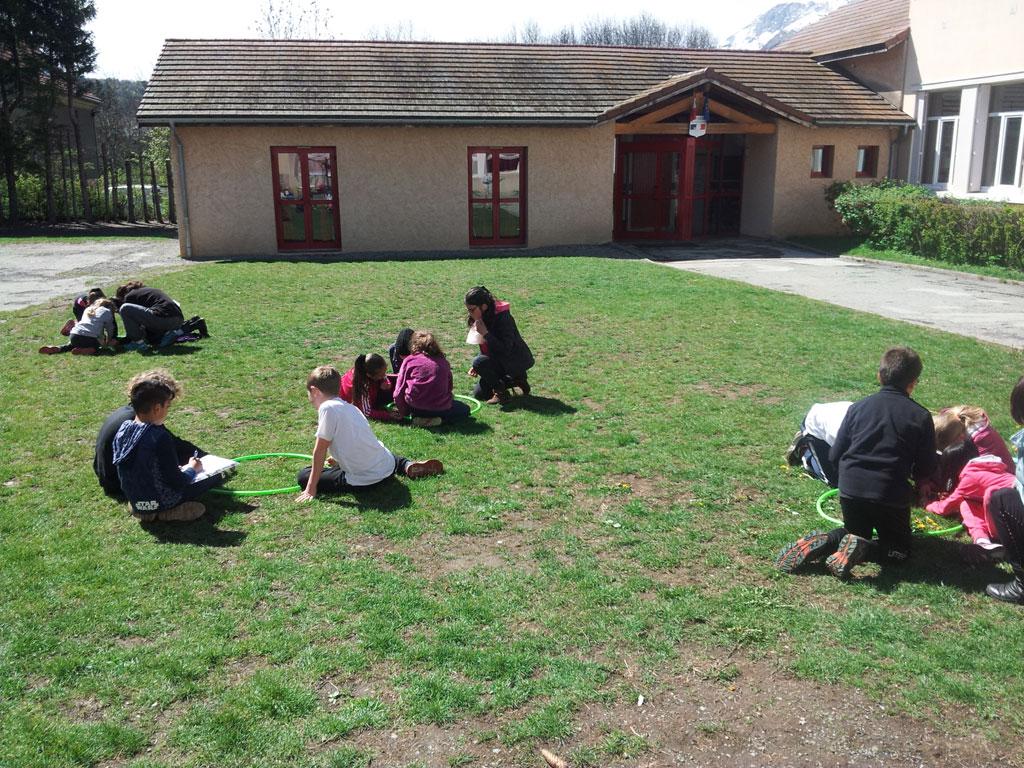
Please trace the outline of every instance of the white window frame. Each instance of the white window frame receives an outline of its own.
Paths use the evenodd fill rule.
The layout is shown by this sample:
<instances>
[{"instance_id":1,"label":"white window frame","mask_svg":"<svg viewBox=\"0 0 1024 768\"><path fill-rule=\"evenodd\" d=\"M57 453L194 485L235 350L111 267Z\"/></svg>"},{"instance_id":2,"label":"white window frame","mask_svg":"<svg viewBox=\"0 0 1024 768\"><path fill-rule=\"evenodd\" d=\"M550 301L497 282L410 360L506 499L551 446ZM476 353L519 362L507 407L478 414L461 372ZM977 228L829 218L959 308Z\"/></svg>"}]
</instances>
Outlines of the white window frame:
<instances>
[{"instance_id":1,"label":"white window frame","mask_svg":"<svg viewBox=\"0 0 1024 768\"><path fill-rule=\"evenodd\" d=\"M996 154L994 184L981 187L981 191L991 191L998 192L1019 189L1022 185L1022 168L1024 168L1024 111L1004 111L1002 112L989 112L988 118L1000 117L999 131ZM1017 163L1014 173L1013 183L1009 184L998 183L1001 177L1004 155L1006 131L1008 119L1021 118L1021 126L1018 132ZM988 125L986 120L986 130Z\"/></svg>"},{"instance_id":2,"label":"white window frame","mask_svg":"<svg viewBox=\"0 0 1024 768\"><path fill-rule=\"evenodd\" d=\"M939 124L936 128L936 139L933 159L932 178L927 180L923 178L924 171L927 166L927 162L922 162L922 184L937 189L946 189L949 185L954 176L955 168L955 162L959 124L959 116L937 116L927 118L923 140L927 142L927 131L928 123L934 122ZM953 135L950 145L949 171L947 181L943 182L937 181L940 169L942 141L944 132L950 128L948 124L952 124ZM924 154L927 154L927 144L925 142Z\"/></svg>"}]
</instances>

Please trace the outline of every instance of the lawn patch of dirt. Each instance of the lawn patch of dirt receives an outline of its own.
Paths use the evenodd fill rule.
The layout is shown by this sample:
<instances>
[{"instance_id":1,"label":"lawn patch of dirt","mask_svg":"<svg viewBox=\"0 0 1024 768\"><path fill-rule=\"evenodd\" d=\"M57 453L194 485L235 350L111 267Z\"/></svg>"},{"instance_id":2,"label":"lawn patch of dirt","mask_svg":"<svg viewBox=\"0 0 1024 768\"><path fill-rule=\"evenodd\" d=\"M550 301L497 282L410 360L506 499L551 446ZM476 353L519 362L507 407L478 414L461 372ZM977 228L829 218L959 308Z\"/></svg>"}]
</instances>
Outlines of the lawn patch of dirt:
<instances>
[{"instance_id":1,"label":"lawn patch of dirt","mask_svg":"<svg viewBox=\"0 0 1024 768\"><path fill-rule=\"evenodd\" d=\"M672 766L814 768L936 768L950 766L993 768L1020 764L1019 748L1007 749L977 733L958 730L954 724L967 714L949 710L941 723L890 712L858 690L796 679L774 661L686 648L672 668L654 672L638 660L619 659L609 686L615 693L615 703L585 703L575 715L573 733L568 739L508 745L499 739L503 729L524 712L467 719L448 725L403 725L381 731L365 731L347 743L376 755L371 765L447 768L459 757L475 768L514 768L545 765L539 753L542 747L566 759L572 768L668 768Z\"/></svg>"}]
</instances>

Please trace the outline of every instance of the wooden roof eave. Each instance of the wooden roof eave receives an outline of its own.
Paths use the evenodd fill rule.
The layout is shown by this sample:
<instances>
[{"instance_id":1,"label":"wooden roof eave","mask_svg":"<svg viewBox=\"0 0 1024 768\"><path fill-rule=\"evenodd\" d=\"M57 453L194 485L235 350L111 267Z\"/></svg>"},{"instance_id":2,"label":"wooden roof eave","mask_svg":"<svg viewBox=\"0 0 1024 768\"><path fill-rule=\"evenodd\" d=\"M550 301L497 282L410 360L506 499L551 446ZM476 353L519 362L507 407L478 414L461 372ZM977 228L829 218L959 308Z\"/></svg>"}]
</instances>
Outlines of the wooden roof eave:
<instances>
[{"instance_id":1,"label":"wooden roof eave","mask_svg":"<svg viewBox=\"0 0 1024 768\"><path fill-rule=\"evenodd\" d=\"M562 125L580 127L591 127L597 124L593 118L581 116L572 117L558 116L526 116L500 115L492 117L469 116L465 117L412 115L404 117L386 116L355 116L349 117L316 115L318 116L303 115L284 117L279 115L265 116L182 115L157 115L135 116L139 127L149 127L174 125L254 125L261 126L284 125L319 125L374 126L389 125L393 126L420 125L442 126L447 125L528 125L539 126Z\"/></svg>"},{"instance_id":2,"label":"wooden roof eave","mask_svg":"<svg viewBox=\"0 0 1024 768\"><path fill-rule=\"evenodd\" d=\"M887 40L863 46L847 49L810 54L813 59L819 63L825 64L868 55L887 52L908 39L910 30L908 27Z\"/></svg>"},{"instance_id":3,"label":"wooden roof eave","mask_svg":"<svg viewBox=\"0 0 1024 768\"><path fill-rule=\"evenodd\" d=\"M756 90L751 88L708 67L676 77L637 95L610 108L597 117L597 122L601 123L622 118L658 105L676 98L705 84L709 84L728 92L745 102L751 103L783 118L807 127L812 127L816 123L812 117Z\"/></svg>"}]
</instances>

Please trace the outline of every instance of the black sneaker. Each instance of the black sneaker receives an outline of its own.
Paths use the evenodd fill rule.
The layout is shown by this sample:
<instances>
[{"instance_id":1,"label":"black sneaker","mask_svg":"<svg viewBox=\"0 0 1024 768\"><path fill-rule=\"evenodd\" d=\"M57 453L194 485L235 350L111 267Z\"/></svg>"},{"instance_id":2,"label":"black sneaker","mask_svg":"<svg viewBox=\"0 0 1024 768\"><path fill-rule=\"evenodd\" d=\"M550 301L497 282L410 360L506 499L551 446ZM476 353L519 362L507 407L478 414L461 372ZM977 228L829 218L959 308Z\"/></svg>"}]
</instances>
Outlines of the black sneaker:
<instances>
[{"instance_id":1,"label":"black sneaker","mask_svg":"<svg viewBox=\"0 0 1024 768\"><path fill-rule=\"evenodd\" d=\"M827 552L829 541L829 536L825 532L815 531L804 536L783 548L777 557L775 563L777 568L784 573L793 573L806 563L821 559Z\"/></svg>"},{"instance_id":2,"label":"black sneaker","mask_svg":"<svg viewBox=\"0 0 1024 768\"><path fill-rule=\"evenodd\" d=\"M201 338L208 338L209 336L207 325L205 319L199 318L196 324L196 330Z\"/></svg>"},{"instance_id":3,"label":"black sneaker","mask_svg":"<svg viewBox=\"0 0 1024 768\"><path fill-rule=\"evenodd\" d=\"M785 455L785 460L789 466L800 466L802 462L799 449L799 445L800 439L804 434L802 430L797 430L790 445L787 449Z\"/></svg>"}]
</instances>

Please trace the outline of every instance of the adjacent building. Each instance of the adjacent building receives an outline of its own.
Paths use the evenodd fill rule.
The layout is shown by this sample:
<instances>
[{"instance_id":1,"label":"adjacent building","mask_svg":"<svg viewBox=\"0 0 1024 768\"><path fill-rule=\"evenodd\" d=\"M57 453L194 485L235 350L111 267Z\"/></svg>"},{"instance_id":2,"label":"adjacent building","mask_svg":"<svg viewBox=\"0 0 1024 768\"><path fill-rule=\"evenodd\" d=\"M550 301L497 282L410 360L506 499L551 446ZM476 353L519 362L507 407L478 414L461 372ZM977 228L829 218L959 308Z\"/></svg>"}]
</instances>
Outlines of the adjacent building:
<instances>
[{"instance_id":1,"label":"adjacent building","mask_svg":"<svg viewBox=\"0 0 1024 768\"><path fill-rule=\"evenodd\" d=\"M892 148L890 174L958 197L1024 203L1024 4L1016 0L985 0L968 4L951 0L855 0L786 41L779 49L808 52L815 60L867 86L914 118L914 125L900 132Z\"/></svg>"}]
</instances>

